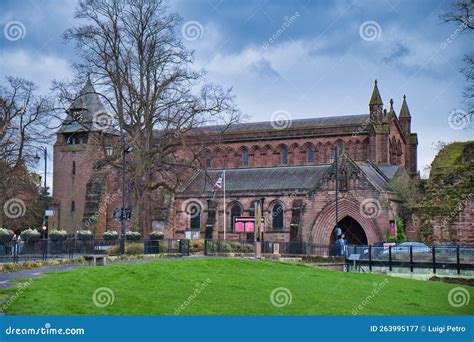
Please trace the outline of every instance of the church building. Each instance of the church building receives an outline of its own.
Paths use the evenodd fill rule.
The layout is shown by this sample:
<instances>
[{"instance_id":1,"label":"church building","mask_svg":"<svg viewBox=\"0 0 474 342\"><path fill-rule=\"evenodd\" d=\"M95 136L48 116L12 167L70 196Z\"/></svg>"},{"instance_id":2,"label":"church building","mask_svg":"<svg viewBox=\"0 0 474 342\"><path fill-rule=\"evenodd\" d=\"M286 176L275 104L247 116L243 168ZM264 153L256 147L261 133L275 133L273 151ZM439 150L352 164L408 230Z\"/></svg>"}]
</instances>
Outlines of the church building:
<instances>
[{"instance_id":1,"label":"church building","mask_svg":"<svg viewBox=\"0 0 474 342\"><path fill-rule=\"evenodd\" d=\"M204 168L197 171L183 184L177 193L162 200L152 220L153 230L163 230L166 239L199 238L236 240L253 239L253 233L244 229L239 218L255 217L255 203L262 203L262 215L265 229L262 238L267 241L291 241L326 245L333 242L335 225L341 228L349 243L362 244L374 244L385 240L387 236L395 234L393 227L400 200L389 187L390 180L403 173L417 178L417 135L411 131L411 115L404 96L399 113L395 112L391 99L389 109L385 109L375 80L367 114L312 118L293 120L282 127L270 122L259 122L235 124L224 133L219 144L205 151L202 162ZM102 127L73 124L78 120L92 123L91 116L106 111L89 80L79 97L71 105L65 122L58 132L54 150L54 166L53 183L56 215L49 225L73 232L79 229L92 229L98 237L107 230L119 230L120 225L113 212L122 205L120 187L111 179L117 175L98 166L104 151L102 139L118 140L112 131L104 134ZM215 187L218 180L222 182L222 186ZM339 187L336 193L336 179Z\"/></svg>"}]
</instances>

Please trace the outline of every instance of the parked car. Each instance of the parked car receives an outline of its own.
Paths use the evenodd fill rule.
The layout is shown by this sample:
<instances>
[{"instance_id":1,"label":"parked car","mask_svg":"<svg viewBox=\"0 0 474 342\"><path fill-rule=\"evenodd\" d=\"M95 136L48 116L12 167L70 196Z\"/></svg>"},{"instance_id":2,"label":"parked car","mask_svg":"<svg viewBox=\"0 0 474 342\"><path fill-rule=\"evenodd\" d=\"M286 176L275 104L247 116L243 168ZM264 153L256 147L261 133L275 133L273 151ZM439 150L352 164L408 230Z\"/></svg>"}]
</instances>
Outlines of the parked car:
<instances>
[{"instance_id":1,"label":"parked car","mask_svg":"<svg viewBox=\"0 0 474 342\"><path fill-rule=\"evenodd\" d=\"M431 248L425 244L420 242L404 242L392 247L391 250L393 256L393 254L402 253L409 253L410 251L410 245L412 248L412 252L415 253L431 253ZM389 253L389 249L387 249L382 252L382 255L388 255Z\"/></svg>"}]
</instances>

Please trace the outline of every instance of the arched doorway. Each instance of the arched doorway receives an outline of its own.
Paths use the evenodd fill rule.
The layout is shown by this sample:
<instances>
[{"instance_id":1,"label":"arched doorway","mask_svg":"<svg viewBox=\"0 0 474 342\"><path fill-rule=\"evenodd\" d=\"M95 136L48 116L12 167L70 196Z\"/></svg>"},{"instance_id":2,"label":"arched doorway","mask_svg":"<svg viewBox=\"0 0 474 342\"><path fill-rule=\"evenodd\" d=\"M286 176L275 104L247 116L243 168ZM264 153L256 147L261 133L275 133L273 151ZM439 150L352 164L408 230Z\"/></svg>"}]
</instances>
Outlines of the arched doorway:
<instances>
[{"instance_id":1,"label":"arched doorway","mask_svg":"<svg viewBox=\"0 0 474 342\"><path fill-rule=\"evenodd\" d=\"M362 227L356 220L349 216L345 216L342 220L339 221L338 225L345 237L347 244L363 245L367 245L368 243L367 235ZM330 242L331 244L335 242L336 238L335 233L335 226L331 235Z\"/></svg>"}]
</instances>

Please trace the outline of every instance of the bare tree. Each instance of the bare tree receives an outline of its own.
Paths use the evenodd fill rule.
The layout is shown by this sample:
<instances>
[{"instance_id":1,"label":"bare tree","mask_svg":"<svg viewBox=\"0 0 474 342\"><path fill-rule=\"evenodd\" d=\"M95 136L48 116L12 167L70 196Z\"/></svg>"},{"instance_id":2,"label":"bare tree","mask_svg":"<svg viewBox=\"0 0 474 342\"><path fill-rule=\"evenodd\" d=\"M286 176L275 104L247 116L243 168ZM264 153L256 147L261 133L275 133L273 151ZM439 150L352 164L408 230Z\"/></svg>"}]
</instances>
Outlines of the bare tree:
<instances>
[{"instance_id":1,"label":"bare tree","mask_svg":"<svg viewBox=\"0 0 474 342\"><path fill-rule=\"evenodd\" d=\"M48 128L52 117L53 104L50 98L46 96L41 96L36 93L37 89L33 83L24 79L7 76L5 85L0 85L0 214L0 225L8 223L9 227L18 229L27 227L36 223L41 216L42 210L38 210L39 192L39 177L27 169L32 165L33 157L37 152L37 146L49 144L52 130ZM13 198L17 198L29 204L22 209L24 214L12 220L5 220L5 211L4 204Z\"/></svg>"},{"instance_id":2,"label":"bare tree","mask_svg":"<svg viewBox=\"0 0 474 342\"><path fill-rule=\"evenodd\" d=\"M474 29L474 0L458 0L453 4L454 11L443 14L441 17L444 22L453 22L457 24L459 32L466 32L471 33ZM467 80L467 85L464 91L464 95L466 99L467 109L467 115L472 118L474 111L474 54L468 52L464 58L466 65L462 70Z\"/></svg>"},{"instance_id":3,"label":"bare tree","mask_svg":"<svg viewBox=\"0 0 474 342\"><path fill-rule=\"evenodd\" d=\"M98 87L112 114L126 134L127 144L132 146L134 151L128 162L132 178L131 183L136 226L148 232L151 226L152 194L163 189L173 191L187 171L198 166L197 161L203 146L218 139L219 134L226 130L231 124L240 120L240 114L235 108L230 90L204 83L204 73L192 70L193 52L186 49L176 31L181 19L175 14L169 14L169 9L163 1L133 0L97 0L93 1L79 1L75 16L82 24L65 32L65 39L75 41L77 54L82 59L75 66L79 78L88 75ZM219 129L199 131L203 134L194 133L198 127L211 124L219 124Z\"/></svg>"}]
</instances>

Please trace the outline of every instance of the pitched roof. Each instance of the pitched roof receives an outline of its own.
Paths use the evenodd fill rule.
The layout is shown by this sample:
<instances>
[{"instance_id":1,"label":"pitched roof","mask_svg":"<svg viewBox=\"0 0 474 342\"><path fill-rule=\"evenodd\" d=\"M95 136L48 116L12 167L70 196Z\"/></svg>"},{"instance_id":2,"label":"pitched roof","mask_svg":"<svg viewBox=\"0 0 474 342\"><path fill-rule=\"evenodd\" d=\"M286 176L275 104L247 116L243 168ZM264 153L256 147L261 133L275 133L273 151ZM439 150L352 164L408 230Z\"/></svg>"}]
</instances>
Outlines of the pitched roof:
<instances>
[{"instance_id":1,"label":"pitched roof","mask_svg":"<svg viewBox=\"0 0 474 342\"><path fill-rule=\"evenodd\" d=\"M406 96L404 94L403 99L403 100L399 115L399 118L406 117L406 118L410 118L411 116L406 100Z\"/></svg>"},{"instance_id":2,"label":"pitched roof","mask_svg":"<svg viewBox=\"0 0 474 342\"><path fill-rule=\"evenodd\" d=\"M107 112L94 88L90 79L88 79L81 91L66 111L68 115L62 124L58 132L65 133L92 131L106 130L111 132L111 123L112 117ZM105 124L102 124L101 120L106 120Z\"/></svg>"},{"instance_id":3,"label":"pitched roof","mask_svg":"<svg viewBox=\"0 0 474 342\"><path fill-rule=\"evenodd\" d=\"M243 194L287 191L285 192L308 192L312 191L323 176L332 166L332 164L322 164L320 165L294 166L287 166L256 168L248 168L228 169L225 173L226 193L233 194ZM209 196L217 179L221 174L223 170L208 170L207 172L200 170L192 177L178 196ZM387 180L381 172L370 163L362 162L356 162L356 164L374 185L381 190L385 189L387 185Z\"/></svg>"},{"instance_id":4,"label":"pitched roof","mask_svg":"<svg viewBox=\"0 0 474 342\"><path fill-rule=\"evenodd\" d=\"M369 105L381 105L383 104L382 99L379 92L377 84L377 80L375 80L372 95L370 100Z\"/></svg>"},{"instance_id":5,"label":"pitched roof","mask_svg":"<svg viewBox=\"0 0 474 342\"><path fill-rule=\"evenodd\" d=\"M366 124L369 119L369 114L361 114L357 115L348 115L340 116L322 117L290 120L284 125L278 125L278 123L274 121L259 122L241 123L232 125L224 131L227 133L235 133L259 131L263 131L276 130L281 131L285 129L291 130L289 129L313 128L333 126L357 126ZM214 131L218 132L224 129L225 127L221 125L217 125L213 126L206 126L201 128L197 128L192 131L195 133L210 133ZM283 129L281 126L287 127Z\"/></svg>"}]
</instances>

